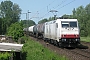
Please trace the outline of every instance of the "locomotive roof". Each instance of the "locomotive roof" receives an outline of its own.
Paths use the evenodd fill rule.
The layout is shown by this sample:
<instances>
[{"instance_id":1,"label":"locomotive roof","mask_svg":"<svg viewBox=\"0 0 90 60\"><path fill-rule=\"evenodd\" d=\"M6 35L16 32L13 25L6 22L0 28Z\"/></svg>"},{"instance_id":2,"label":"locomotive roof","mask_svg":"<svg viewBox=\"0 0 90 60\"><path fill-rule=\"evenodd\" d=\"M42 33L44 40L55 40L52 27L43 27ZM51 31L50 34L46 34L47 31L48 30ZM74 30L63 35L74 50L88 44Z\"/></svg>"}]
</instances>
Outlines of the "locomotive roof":
<instances>
[{"instance_id":1,"label":"locomotive roof","mask_svg":"<svg viewBox=\"0 0 90 60\"><path fill-rule=\"evenodd\" d=\"M77 21L77 19L58 19L56 20L65 21Z\"/></svg>"},{"instance_id":2,"label":"locomotive roof","mask_svg":"<svg viewBox=\"0 0 90 60\"><path fill-rule=\"evenodd\" d=\"M62 21L77 21L77 19L56 19L58 20L54 20L44 23L47 24L45 25L54 23L59 20Z\"/></svg>"}]
</instances>

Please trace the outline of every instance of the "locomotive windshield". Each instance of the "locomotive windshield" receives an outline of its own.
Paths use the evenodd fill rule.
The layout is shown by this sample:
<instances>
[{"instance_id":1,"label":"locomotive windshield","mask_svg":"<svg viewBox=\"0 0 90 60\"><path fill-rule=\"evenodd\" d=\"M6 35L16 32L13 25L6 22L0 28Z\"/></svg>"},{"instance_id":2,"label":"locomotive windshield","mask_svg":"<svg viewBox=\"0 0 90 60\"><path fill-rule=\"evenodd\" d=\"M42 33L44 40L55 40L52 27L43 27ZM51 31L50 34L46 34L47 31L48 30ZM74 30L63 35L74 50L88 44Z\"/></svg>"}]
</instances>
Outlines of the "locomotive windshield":
<instances>
[{"instance_id":1,"label":"locomotive windshield","mask_svg":"<svg viewBox=\"0 0 90 60\"><path fill-rule=\"evenodd\" d=\"M77 22L68 22L62 21L61 24L62 22L62 27L77 27Z\"/></svg>"}]
</instances>

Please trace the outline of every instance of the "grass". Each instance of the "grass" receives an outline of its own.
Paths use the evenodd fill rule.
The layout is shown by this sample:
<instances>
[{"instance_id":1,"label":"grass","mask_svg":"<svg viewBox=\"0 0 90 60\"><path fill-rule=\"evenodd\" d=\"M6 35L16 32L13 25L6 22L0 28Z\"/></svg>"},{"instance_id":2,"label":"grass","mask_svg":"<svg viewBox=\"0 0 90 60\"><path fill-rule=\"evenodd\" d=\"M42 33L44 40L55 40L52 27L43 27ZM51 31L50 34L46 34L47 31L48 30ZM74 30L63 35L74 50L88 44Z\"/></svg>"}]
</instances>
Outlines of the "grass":
<instances>
[{"instance_id":1,"label":"grass","mask_svg":"<svg viewBox=\"0 0 90 60\"><path fill-rule=\"evenodd\" d=\"M2 54L0 51L0 60L9 60L9 57L11 57L11 54L7 52L3 52Z\"/></svg>"},{"instance_id":2,"label":"grass","mask_svg":"<svg viewBox=\"0 0 90 60\"><path fill-rule=\"evenodd\" d=\"M23 60L69 60L65 56L61 56L51 51L43 46L40 43L30 39L24 45L22 50L22 52L26 52L26 57L24 55ZM25 54L24 54L25 55ZM25 57L25 58L24 58Z\"/></svg>"},{"instance_id":3,"label":"grass","mask_svg":"<svg viewBox=\"0 0 90 60\"><path fill-rule=\"evenodd\" d=\"M90 37L81 37L81 41L90 42Z\"/></svg>"}]
</instances>

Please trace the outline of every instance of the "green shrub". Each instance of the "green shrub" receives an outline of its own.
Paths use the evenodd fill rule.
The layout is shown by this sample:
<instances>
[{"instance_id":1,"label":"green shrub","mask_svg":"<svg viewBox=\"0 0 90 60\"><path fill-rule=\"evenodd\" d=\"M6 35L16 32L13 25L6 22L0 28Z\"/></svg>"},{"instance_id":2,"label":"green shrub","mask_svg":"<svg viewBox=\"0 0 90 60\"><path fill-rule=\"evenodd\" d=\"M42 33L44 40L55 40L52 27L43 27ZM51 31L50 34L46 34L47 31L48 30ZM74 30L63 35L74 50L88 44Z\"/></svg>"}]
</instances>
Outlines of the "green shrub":
<instances>
[{"instance_id":1,"label":"green shrub","mask_svg":"<svg viewBox=\"0 0 90 60\"><path fill-rule=\"evenodd\" d=\"M12 55L10 53L6 52L4 53L0 53L0 60L9 60L9 57Z\"/></svg>"},{"instance_id":2,"label":"green shrub","mask_svg":"<svg viewBox=\"0 0 90 60\"><path fill-rule=\"evenodd\" d=\"M7 31L7 35L10 36L12 36L15 41L17 42L19 38L22 38L20 37L24 36L23 31L23 27L21 23L17 22L11 25L10 26Z\"/></svg>"},{"instance_id":3,"label":"green shrub","mask_svg":"<svg viewBox=\"0 0 90 60\"><path fill-rule=\"evenodd\" d=\"M23 54L24 52L23 56L24 55L27 57L23 57L23 59L28 60L66 60L66 58L62 56L60 56L51 51L40 44L40 43L33 40L28 40L24 45L22 51ZM26 54L27 55L25 55L25 54Z\"/></svg>"},{"instance_id":4,"label":"green shrub","mask_svg":"<svg viewBox=\"0 0 90 60\"><path fill-rule=\"evenodd\" d=\"M90 42L90 37L81 37L81 41Z\"/></svg>"}]
</instances>

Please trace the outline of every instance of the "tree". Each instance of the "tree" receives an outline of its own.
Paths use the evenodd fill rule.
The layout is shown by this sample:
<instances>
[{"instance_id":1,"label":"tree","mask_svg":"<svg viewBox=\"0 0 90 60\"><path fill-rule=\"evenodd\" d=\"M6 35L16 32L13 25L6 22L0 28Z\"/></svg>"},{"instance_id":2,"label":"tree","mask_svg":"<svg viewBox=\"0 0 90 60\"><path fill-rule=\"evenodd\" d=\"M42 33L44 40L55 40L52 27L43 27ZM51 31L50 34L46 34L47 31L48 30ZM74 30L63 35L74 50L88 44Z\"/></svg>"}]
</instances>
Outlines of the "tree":
<instances>
[{"instance_id":1,"label":"tree","mask_svg":"<svg viewBox=\"0 0 90 60\"><path fill-rule=\"evenodd\" d=\"M36 24L33 20L21 20L22 23L24 27L28 27Z\"/></svg>"},{"instance_id":2,"label":"tree","mask_svg":"<svg viewBox=\"0 0 90 60\"><path fill-rule=\"evenodd\" d=\"M44 23L48 21L47 19L42 19L42 20L37 23L39 24Z\"/></svg>"},{"instance_id":3,"label":"tree","mask_svg":"<svg viewBox=\"0 0 90 60\"><path fill-rule=\"evenodd\" d=\"M2 1L0 5L0 16L3 20L2 26L3 28L1 29L6 30L3 32L6 32L7 29L11 24L16 22L19 21L21 12L21 10L17 4L10 1Z\"/></svg>"},{"instance_id":4,"label":"tree","mask_svg":"<svg viewBox=\"0 0 90 60\"><path fill-rule=\"evenodd\" d=\"M19 41L17 40L24 35L23 32L23 27L22 23L18 22L17 22L13 24L8 28L8 30L7 35L10 36L12 36L13 37L15 41Z\"/></svg>"},{"instance_id":5,"label":"tree","mask_svg":"<svg viewBox=\"0 0 90 60\"><path fill-rule=\"evenodd\" d=\"M90 15L90 4L88 4L85 8L87 14Z\"/></svg>"},{"instance_id":6,"label":"tree","mask_svg":"<svg viewBox=\"0 0 90 60\"><path fill-rule=\"evenodd\" d=\"M73 12L73 17L78 19L80 27L80 35L85 37L86 36L90 36L90 27L89 29L90 25L89 26L90 22L90 5L89 3L86 7L80 6L76 9L74 7Z\"/></svg>"},{"instance_id":7,"label":"tree","mask_svg":"<svg viewBox=\"0 0 90 60\"><path fill-rule=\"evenodd\" d=\"M80 33L81 31L80 35L83 36L87 36L88 34L87 30L86 29L86 23L87 21L86 16L86 12L84 7L82 6L81 6L77 8L75 12L77 12L73 14L76 14L74 16L78 19L80 27Z\"/></svg>"},{"instance_id":8,"label":"tree","mask_svg":"<svg viewBox=\"0 0 90 60\"><path fill-rule=\"evenodd\" d=\"M54 17L49 17L48 21L49 20L50 21L54 20Z\"/></svg>"},{"instance_id":9,"label":"tree","mask_svg":"<svg viewBox=\"0 0 90 60\"><path fill-rule=\"evenodd\" d=\"M86 18L86 29L88 33L88 36L90 36L90 27L89 29L90 25L90 4L88 4L85 8L86 16L85 14Z\"/></svg>"},{"instance_id":10,"label":"tree","mask_svg":"<svg viewBox=\"0 0 90 60\"><path fill-rule=\"evenodd\" d=\"M77 18L76 15L76 9L74 8L72 12L73 12L73 18Z\"/></svg>"},{"instance_id":11,"label":"tree","mask_svg":"<svg viewBox=\"0 0 90 60\"><path fill-rule=\"evenodd\" d=\"M11 57L11 53L5 52L1 53L0 51L0 60L9 60L10 58L8 57Z\"/></svg>"},{"instance_id":12,"label":"tree","mask_svg":"<svg viewBox=\"0 0 90 60\"><path fill-rule=\"evenodd\" d=\"M0 34L2 34L2 22L3 22L1 17L0 20Z\"/></svg>"},{"instance_id":13,"label":"tree","mask_svg":"<svg viewBox=\"0 0 90 60\"><path fill-rule=\"evenodd\" d=\"M71 15L66 15L66 14L62 16L62 19L72 19L74 17Z\"/></svg>"},{"instance_id":14,"label":"tree","mask_svg":"<svg viewBox=\"0 0 90 60\"><path fill-rule=\"evenodd\" d=\"M36 25L36 24L33 20L29 20L28 23L28 27L31 26Z\"/></svg>"}]
</instances>

